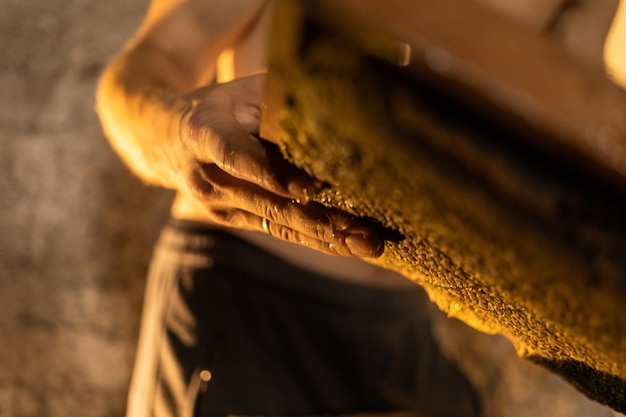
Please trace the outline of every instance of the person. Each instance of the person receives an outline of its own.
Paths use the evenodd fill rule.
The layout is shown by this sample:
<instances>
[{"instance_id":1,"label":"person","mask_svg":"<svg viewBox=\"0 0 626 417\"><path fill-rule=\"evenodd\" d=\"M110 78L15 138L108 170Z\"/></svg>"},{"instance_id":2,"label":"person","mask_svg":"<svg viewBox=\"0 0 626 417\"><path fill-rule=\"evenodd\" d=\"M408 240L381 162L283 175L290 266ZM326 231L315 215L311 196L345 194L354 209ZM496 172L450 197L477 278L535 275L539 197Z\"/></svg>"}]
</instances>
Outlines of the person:
<instances>
[{"instance_id":1,"label":"person","mask_svg":"<svg viewBox=\"0 0 626 417\"><path fill-rule=\"evenodd\" d=\"M464 416L478 415L479 401L469 381L439 349L431 330L428 300L421 289L404 278L366 263L359 258L380 256L384 244L376 227L368 222L308 201L323 185L284 161L276 146L258 137L266 55L265 37L270 23L270 2L262 0L153 0L135 37L105 69L98 86L97 109L107 138L132 170L147 183L177 190L169 220L156 246L149 272L138 351L128 403L128 416L337 414L401 410Z\"/></svg>"},{"instance_id":2,"label":"person","mask_svg":"<svg viewBox=\"0 0 626 417\"><path fill-rule=\"evenodd\" d=\"M152 0L145 19L132 40L108 65L99 82L96 107L107 138L126 163L144 182L177 190L170 218L156 245L149 271L137 357L129 397L127 416L339 414L370 412L409 411L451 416L479 416L480 400L466 376L440 351L432 331L428 300L421 289L406 279L363 262L362 258L380 256L385 247L378 229L369 222L309 201L324 185L284 161L276 145L258 137L271 6L270 0Z\"/></svg>"}]
</instances>

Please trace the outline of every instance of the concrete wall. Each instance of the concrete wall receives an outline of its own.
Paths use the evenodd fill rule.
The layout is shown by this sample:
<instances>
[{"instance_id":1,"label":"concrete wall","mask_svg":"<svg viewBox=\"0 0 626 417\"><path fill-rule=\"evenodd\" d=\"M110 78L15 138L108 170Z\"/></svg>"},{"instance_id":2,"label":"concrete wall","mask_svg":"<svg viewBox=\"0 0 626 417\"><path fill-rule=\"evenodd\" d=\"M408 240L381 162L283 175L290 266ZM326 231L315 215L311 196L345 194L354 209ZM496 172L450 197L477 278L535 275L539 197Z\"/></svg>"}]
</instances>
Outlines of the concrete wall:
<instances>
[{"instance_id":1,"label":"concrete wall","mask_svg":"<svg viewBox=\"0 0 626 417\"><path fill-rule=\"evenodd\" d=\"M145 187L128 172L109 148L101 133L93 107L95 82L105 63L135 28L147 5L146 0L0 0L0 408L0 417L41 416L122 416L133 356L144 283L144 273L152 245L171 198L169 193Z\"/></svg>"}]
</instances>

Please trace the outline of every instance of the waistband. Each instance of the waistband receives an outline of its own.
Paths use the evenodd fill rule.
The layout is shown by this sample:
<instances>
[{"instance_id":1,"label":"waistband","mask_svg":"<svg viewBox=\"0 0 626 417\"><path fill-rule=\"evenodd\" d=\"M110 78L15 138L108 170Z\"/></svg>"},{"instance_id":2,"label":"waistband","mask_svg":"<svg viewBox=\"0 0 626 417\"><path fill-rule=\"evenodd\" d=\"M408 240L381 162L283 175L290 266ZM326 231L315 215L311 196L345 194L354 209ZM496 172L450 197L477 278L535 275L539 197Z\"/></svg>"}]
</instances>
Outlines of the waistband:
<instances>
[{"instance_id":1,"label":"waistband","mask_svg":"<svg viewBox=\"0 0 626 417\"><path fill-rule=\"evenodd\" d=\"M362 285L326 277L315 272L300 268L249 242L222 229L212 227L208 225L185 220L169 219L160 236L156 249L169 257L176 258L183 266L198 268L217 268L231 270L234 279L252 280L263 285L271 285L279 291L291 291L295 296L304 297L352 309L367 317L376 316L403 316L415 318L425 316L431 305L425 293L419 286L407 288L385 288Z\"/></svg>"}]
</instances>

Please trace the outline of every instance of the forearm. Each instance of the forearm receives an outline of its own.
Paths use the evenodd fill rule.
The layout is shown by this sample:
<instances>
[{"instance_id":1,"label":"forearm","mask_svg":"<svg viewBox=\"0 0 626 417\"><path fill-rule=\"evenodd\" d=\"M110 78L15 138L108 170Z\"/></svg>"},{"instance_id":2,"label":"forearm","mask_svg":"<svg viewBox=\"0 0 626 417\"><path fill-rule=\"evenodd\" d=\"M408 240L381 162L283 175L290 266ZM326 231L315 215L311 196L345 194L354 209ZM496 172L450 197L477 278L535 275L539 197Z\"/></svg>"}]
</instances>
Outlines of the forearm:
<instances>
[{"instance_id":1,"label":"forearm","mask_svg":"<svg viewBox=\"0 0 626 417\"><path fill-rule=\"evenodd\" d=\"M137 38L108 65L101 78L98 86L96 106L104 131L112 146L132 170L146 182L171 188L178 188L178 176L176 152L181 151L178 141L181 117L189 104L184 95L212 79L216 62L223 49L234 47L242 35L255 20L264 5L264 0L214 1L199 1L189 0L173 8L164 16L148 17Z\"/></svg>"},{"instance_id":2,"label":"forearm","mask_svg":"<svg viewBox=\"0 0 626 417\"><path fill-rule=\"evenodd\" d=\"M167 154L173 151L177 145L178 127L184 104L179 98L181 94L192 88L197 80L185 77L182 69L165 54L148 44L140 44L117 56L109 65L101 77L98 86L96 104L97 111L105 134L114 149L135 174L148 183L169 188L177 188L175 167Z\"/></svg>"}]
</instances>

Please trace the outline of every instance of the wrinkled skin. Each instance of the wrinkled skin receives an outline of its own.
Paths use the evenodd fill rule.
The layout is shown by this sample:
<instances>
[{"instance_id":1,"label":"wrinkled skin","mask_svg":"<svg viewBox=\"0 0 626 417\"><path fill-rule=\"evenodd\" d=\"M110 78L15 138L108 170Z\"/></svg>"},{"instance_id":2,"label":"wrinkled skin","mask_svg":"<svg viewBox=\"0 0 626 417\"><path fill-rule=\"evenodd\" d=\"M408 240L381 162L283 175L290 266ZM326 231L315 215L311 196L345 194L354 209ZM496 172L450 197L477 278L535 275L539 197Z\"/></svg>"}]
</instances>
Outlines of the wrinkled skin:
<instances>
[{"instance_id":1,"label":"wrinkled skin","mask_svg":"<svg viewBox=\"0 0 626 417\"><path fill-rule=\"evenodd\" d=\"M383 248L380 236L373 226L342 212L309 202L309 197L324 186L284 160L277 146L258 138L264 75L260 74L202 88L184 96L188 104L181 118L180 131L180 155L176 161L180 182L179 189L184 190L204 207L210 221L223 226L263 231L287 241L304 245L331 254L371 257L380 256ZM265 231L263 227L263 218L269 219Z\"/></svg>"}]
</instances>

